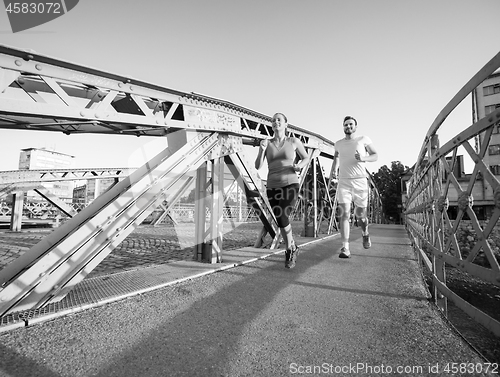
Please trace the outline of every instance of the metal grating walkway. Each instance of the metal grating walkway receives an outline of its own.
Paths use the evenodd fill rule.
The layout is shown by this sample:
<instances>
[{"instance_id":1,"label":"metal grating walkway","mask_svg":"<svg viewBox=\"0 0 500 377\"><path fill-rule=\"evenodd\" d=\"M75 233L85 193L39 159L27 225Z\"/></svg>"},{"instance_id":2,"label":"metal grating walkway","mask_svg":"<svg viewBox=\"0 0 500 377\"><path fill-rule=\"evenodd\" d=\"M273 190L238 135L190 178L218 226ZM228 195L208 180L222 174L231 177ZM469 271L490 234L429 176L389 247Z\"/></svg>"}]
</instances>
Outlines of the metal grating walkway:
<instances>
[{"instance_id":1,"label":"metal grating walkway","mask_svg":"<svg viewBox=\"0 0 500 377\"><path fill-rule=\"evenodd\" d=\"M224 270L268 257L275 254L283 253L284 249L274 250L247 247L236 250L226 251L223 263L211 264L194 261L182 260L170 263L121 272L88 278L76 285L61 301L47 305L38 309L13 313L0 318L0 332L8 331L20 327L31 325L58 317L99 306L175 284L215 272ZM325 239L338 236L338 233L321 238L303 238L299 244L303 246L309 244L315 243Z\"/></svg>"},{"instance_id":2,"label":"metal grating walkway","mask_svg":"<svg viewBox=\"0 0 500 377\"><path fill-rule=\"evenodd\" d=\"M173 263L117 273L112 275L100 276L83 280L59 302L50 304L39 309L14 313L0 318L0 333L4 326L10 327L26 326L42 319L45 320L55 315L59 316L101 305L177 283L209 273L225 269L234 266L234 263L223 263L210 268L205 267L210 265L197 262L186 261L178 265ZM182 265L192 264L196 272L192 275L184 276Z\"/></svg>"}]
</instances>

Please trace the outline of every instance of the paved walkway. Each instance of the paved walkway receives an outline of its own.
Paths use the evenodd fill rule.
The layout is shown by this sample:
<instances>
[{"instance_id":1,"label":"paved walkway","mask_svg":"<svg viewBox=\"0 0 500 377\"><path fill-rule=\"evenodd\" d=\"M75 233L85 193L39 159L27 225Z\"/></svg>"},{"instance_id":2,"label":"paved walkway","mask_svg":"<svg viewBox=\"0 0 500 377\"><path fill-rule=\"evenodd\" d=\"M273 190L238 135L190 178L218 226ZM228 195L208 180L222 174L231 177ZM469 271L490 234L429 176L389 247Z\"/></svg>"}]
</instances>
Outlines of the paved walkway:
<instances>
[{"instance_id":1,"label":"paved walkway","mask_svg":"<svg viewBox=\"0 0 500 377\"><path fill-rule=\"evenodd\" d=\"M339 239L335 237L303 245L296 269L285 270L282 253L245 263L267 251L248 248L226 254L224 267L184 261L142 270L141 280L146 275L172 281L180 277L199 276L170 286L24 328L13 329L0 334L0 376L107 376L277 376L300 375L373 376L393 375L414 376L488 375L469 372L472 366L477 370L488 367L483 360L454 333L430 303L415 258L404 229L398 226L372 225L371 230L373 247L369 250L362 249L359 229L354 230L351 248L353 258L346 260L338 259ZM111 279L107 278L88 291L101 288ZM216 273L208 272L222 268Z\"/></svg>"}]
</instances>

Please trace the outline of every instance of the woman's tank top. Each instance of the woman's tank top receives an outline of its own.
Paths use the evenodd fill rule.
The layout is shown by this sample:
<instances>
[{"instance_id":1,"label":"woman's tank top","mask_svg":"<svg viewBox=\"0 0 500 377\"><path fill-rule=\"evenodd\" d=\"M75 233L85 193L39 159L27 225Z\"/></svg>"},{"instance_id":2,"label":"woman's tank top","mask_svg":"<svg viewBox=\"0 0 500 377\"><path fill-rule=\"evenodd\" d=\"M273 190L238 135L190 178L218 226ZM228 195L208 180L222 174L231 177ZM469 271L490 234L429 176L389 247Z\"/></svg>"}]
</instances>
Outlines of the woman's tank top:
<instances>
[{"instance_id":1,"label":"woman's tank top","mask_svg":"<svg viewBox=\"0 0 500 377\"><path fill-rule=\"evenodd\" d=\"M269 142L266 152L266 156L268 163L268 169L267 188L276 188L283 187L299 182L297 174L293 168L293 164L295 156L295 150L290 138L286 138L282 147L278 149L272 142Z\"/></svg>"}]
</instances>

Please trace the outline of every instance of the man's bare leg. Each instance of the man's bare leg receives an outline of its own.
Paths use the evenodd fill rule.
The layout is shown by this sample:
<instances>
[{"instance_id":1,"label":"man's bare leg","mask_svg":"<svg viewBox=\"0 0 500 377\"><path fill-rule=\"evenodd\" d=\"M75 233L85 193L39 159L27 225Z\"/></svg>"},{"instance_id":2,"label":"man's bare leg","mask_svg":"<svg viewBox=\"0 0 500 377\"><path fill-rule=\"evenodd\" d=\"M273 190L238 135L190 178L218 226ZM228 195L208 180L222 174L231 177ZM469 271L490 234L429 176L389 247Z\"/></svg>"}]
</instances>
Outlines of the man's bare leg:
<instances>
[{"instance_id":1,"label":"man's bare leg","mask_svg":"<svg viewBox=\"0 0 500 377\"><path fill-rule=\"evenodd\" d=\"M368 226L367 208L359 207L355 209L355 213L362 230L363 241L363 245L365 249L367 249L371 247L371 242L369 237Z\"/></svg>"},{"instance_id":2,"label":"man's bare leg","mask_svg":"<svg viewBox=\"0 0 500 377\"><path fill-rule=\"evenodd\" d=\"M364 235L368 234L368 227L367 208L357 207L355 211L355 215Z\"/></svg>"},{"instance_id":3,"label":"man's bare leg","mask_svg":"<svg viewBox=\"0 0 500 377\"><path fill-rule=\"evenodd\" d=\"M340 230L342 245L343 250L345 250L345 255L347 256L342 256L342 251L339 256L344 257L348 257L349 253L349 249L350 227L350 213L351 205L349 202L348 204L344 203L338 203L340 214L339 212L340 218Z\"/></svg>"}]
</instances>

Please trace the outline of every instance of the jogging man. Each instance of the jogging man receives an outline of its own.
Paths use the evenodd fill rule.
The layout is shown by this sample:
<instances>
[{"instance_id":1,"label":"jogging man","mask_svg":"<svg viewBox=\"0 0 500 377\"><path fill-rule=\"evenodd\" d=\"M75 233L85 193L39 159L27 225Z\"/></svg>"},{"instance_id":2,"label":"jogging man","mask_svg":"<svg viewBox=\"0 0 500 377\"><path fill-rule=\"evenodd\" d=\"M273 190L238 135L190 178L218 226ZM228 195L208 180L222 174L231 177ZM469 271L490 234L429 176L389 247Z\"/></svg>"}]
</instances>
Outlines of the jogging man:
<instances>
[{"instance_id":1,"label":"jogging man","mask_svg":"<svg viewBox=\"0 0 500 377\"><path fill-rule=\"evenodd\" d=\"M338 208L340 212L340 230L342 242L342 246L339 258L350 258L351 254L349 248L350 226L349 221L351 210L351 203L354 202L355 209L354 213L357 219L357 223L361 226L363 239L363 245L365 249L371 248L371 243L368 230L368 224L367 211L369 190L365 162L372 162L377 161L378 155L369 137L356 134L357 126L357 120L350 116L344 117L343 128L345 137L335 143L335 156L332 179L337 180L337 169L339 169L338 174L337 198Z\"/></svg>"}]
</instances>

